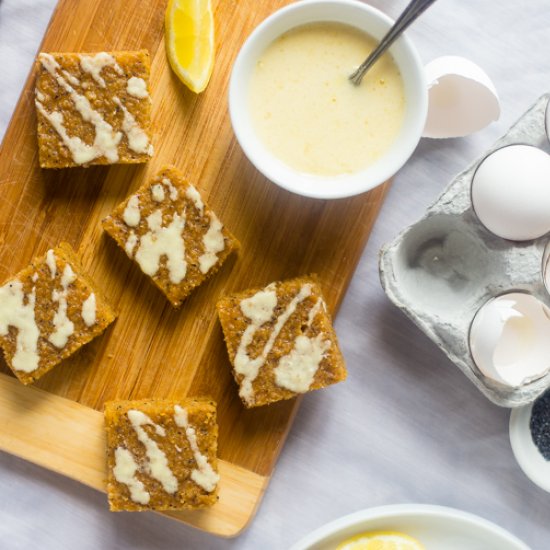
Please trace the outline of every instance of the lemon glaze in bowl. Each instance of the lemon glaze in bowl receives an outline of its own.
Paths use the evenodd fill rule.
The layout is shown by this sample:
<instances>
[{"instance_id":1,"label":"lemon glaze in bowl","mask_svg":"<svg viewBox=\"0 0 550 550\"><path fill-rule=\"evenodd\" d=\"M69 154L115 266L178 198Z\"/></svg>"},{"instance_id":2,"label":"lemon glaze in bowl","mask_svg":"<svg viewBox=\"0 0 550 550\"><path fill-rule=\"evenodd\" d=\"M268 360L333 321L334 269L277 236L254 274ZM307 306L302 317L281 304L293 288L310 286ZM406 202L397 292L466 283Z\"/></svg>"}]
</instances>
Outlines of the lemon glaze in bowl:
<instances>
[{"instance_id":1,"label":"lemon glaze in bowl","mask_svg":"<svg viewBox=\"0 0 550 550\"><path fill-rule=\"evenodd\" d=\"M400 71L404 88L405 104L403 122L395 140L378 160L366 168L353 173L333 176L314 175L298 171L279 160L264 144L256 132L249 102L249 88L253 73L260 56L270 44L289 30L310 23L324 22L345 24L358 29L378 40L385 34L392 24L392 20L374 8L354 0L303 0L277 11L261 23L251 34L242 47L233 67L229 89L229 110L234 132L245 154L258 170L277 185L300 195L325 199L346 197L359 194L374 188L395 174L412 154L421 136L427 113L427 91L422 64L410 40L405 35L396 41L390 52Z\"/></svg>"}]
</instances>

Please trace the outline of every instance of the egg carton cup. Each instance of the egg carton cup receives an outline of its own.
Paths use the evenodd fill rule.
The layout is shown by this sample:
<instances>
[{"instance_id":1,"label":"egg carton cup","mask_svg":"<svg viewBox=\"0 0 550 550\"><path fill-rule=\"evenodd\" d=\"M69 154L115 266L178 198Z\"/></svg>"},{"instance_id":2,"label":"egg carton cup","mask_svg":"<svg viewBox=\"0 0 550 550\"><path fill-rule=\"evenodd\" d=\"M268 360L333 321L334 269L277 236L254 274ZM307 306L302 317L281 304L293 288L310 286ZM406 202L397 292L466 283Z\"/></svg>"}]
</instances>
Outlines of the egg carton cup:
<instances>
[{"instance_id":1,"label":"egg carton cup","mask_svg":"<svg viewBox=\"0 0 550 550\"><path fill-rule=\"evenodd\" d=\"M550 298L543 281L543 257L548 236L525 242L513 242L493 235L481 224L473 210L470 191L473 175L480 162L490 153L504 146L515 144L529 144L548 151L548 141L545 128L545 114L550 94L545 94L488 150L454 179L442 194L427 210L424 217L401 232L396 239L381 249L379 268L382 285L390 300L427 334L474 384L485 395L495 404L506 407L517 407L530 403L550 385L550 372L538 379L518 387L507 386L485 376L475 364L470 353L469 334L471 323L479 308L491 298L512 291L527 291L550 307Z\"/></svg>"}]
</instances>

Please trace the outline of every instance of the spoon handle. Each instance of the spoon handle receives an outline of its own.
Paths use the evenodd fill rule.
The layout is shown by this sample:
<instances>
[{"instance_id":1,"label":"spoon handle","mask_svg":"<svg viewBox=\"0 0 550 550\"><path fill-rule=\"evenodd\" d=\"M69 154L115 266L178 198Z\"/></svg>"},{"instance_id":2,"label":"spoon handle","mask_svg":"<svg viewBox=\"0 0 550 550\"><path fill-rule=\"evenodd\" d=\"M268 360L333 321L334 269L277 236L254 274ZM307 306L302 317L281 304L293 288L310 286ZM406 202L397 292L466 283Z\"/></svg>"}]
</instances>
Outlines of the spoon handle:
<instances>
[{"instance_id":1,"label":"spoon handle","mask_svg":"<svg viewBox=\"0 0 550 550\"><path fill-rule=\"evenodd\" d=\"M437 0L411 0L411 1L387 33L382 39L379 44L368 57L349 78L354 85L359 85L365 73L404 31L419 16L432 4Z\"/></svg>"}]
</instances>

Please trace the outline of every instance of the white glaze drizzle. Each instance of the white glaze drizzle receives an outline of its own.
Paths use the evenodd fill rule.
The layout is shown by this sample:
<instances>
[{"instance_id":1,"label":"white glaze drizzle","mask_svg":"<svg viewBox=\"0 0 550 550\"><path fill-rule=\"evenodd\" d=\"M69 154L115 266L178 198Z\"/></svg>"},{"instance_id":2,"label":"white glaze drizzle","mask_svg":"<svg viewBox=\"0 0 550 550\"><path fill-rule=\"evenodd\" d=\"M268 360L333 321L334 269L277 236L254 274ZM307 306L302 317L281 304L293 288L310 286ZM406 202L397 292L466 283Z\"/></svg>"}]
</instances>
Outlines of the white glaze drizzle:
<instances>
[{"instance_id":1,"label":"white glaze drizzle","mask_svg":"<svg viewBox=\"0 0 550 550\"><path fill-rule=\"evenodd\" d=\"M126 224L130 227L137 227L141 219L140 204L138 195L133 195L129 198L123 213L123 219Z\"/></svg>"},{"instance_id":2,"label":"white glaze drizzle","mask_svg":"<svg viewBox=\"0 0 550 550\"><path fill-rule=\"evenodd\" d=\"M168 178L163 178L162 183L168 187L170 194L170 198L173 202L174 201L178 198L179 194L177 189Z\"/></svg>"},{"instance_id":3,"label":"white glaze drizzle","mask_svg":"<svg viewBox=\"0 0 550 550\"><path fill-rule=\"evenodd\" d=\"M137 77L133 76L128 79L126 90L128 94L134 97L142 99L147 98L149 95L147 89L147 85L144 79Z\"/></svg>"},{"instance_id":4,"label":"white glaze drizzle","mask_svg":"<svg viewBox=\"0 0 550 550\"><path fill-rule=\"evenodd\" d=\"M174 410L175 412L174 417L176 425L184 429L188 441L198 468L193 469L191 475L191 479L198 485L208 492L212 492L216 487L219 480L219 475L213 469L208 461L207 457L200 452L197 441L195 428L189 424L187 410L176 404Z\"/></svg>"},{"instance_id":5,"label":"white glaze drizzle","mask_svg":"<svg viewBox=\"0 0 550 550\"><path fill-rule=\"evenodd\" d=\"M187 269L187 263L185 259L185 245L182 234L185 226L185 214L174 213L172 221L165 228L162 224L162 212L159 208L147 217L147 221L150 231L142 236L135 257L143 272L150 276L155 275L159 269L161 257L166 257L170 281L174 284L178 284L184 279Z\"/></svg>"},{"instance_id":6,"label":"white glaze drizzle","mask_svg":"<svg viewBox=\"0 0 550 550\"><path fill-rule=\"evenodd\" d=\"M165 198L165 194L163 186L160 184L154 184L151 188L151 194L154 201L158 202L162 202Z\"/></svg>"},{"instance_id":7,"label":"white glaze drizzle","mask_svg":"<svg viewBox=\"0 0 550 550\"><path fill-rule=\"evenodd\" d=\"M104 120L101 114L93 109L87 98L76 91L58 71L60 67L51 54L41 53L39 59L42 65L56 80L59 86L67 91L77 110L85 121L91 123L95 129L94 145L90 146L77 137L68 135L63 123L64 119L59 111L47 112L41 102L37 99L36 104L39 111L50 123L60 136L64 144L69 150L75 163L84 164L102 156L112 163L117 162L119 158L118 153L118 145L122 137L122 133L114 131L112 126Z\"/></svg>"},{"instance_id":8,"label":"white glaze drizzle","mask_svg":"<svg viewBox=\"0 0 550 550\"><path fill-rule=\"evenodd\" d=\"M38 273L34 273L31 278L31 279L33 282L37 282L37 281L39 277Z\"/></svg>"},{"instance_id":9,"label":"white glaze drizzle","mask_svg":"<svg viewBox=\"0 0 550 550\"><path fill-rule=\"evenodd\" d=\"M18 280L13 280L0 288L0 335L5 336L9 335L9 326L13 327L18 331L16 337L16 349L11 361L12 368L28 373L36 370L39 365L38 342L40 332L35 319L35 287L26 297L23 288L23 284Z\"/></svg>"},{"instance_id":10,"label":"white glaze drizzle","mask_svg":"<svg viewBox=\"0 0 550 550\"><path fill-rule=\"evenodd\" d=\"M149 425L153 427L157 435L163 437L166 435L163 427L156 424L145 414L138 410L132 409L127 412L128 418L137 435L139 441L144 445L146 454L148 461L146 465L148 471L153 478L160 482L163 488L167 493L172 494L176 492L178 487L177 480L169 466L167 457L155 441L151 439L142 426Z\"/></svg>"},{"instance_id":11,"label":"white glaze drizzle","mask_svg":"<svg viewBox=\"0 0 550 550\"><path fill-rule=\"evenodd\" d=\"M96 322L96 295L92 292L88 297L82 304L82 311L81 315L87 327L93 326Z\"/></svg>"},{"instance_id":12,"label":"white glaze drizzle","mask_svg":"<svg viewBox=\"0 0 550 550\"><path fill-rule=\"evenodd\" d=\"M135 247L136 246L138 241L138 237L137 236L133 230L130 230L128 238L125 244L125 250L128 255L128 256L132 257Z\"/></svg>"},{"instance_id":13,"label":"white glaze drizzle","mask_svg":"<svg viewBox=\"0 0 550 550\"><path fill-rule=\"evenodd\" d=\"M74 325L67 315L67 302L68 288L71 283L75 281L76 277L70 265L66 263L61 280L62 291L55 289L52 292L52 300L58 302L58 308L54 315L53 322L55 331L49 335L48 340L55 346L60 349L66 346L69 337L74 333Z\"/></svg>"},{"instance_id":14,"label":"white glaze drizzle","mask_svg":"<svg viewBox=\"0 0 550 550\"><path fill-rule=\"evenodd\" d=\"M189 184L186 190L186 196L192 201L199 212L203 215L204 206L203 202L199 193L193 185Z\"/></svg>"},{"instance_id":15,"label":"white glaze drizzle","mask_svg":"<svg viewBox=\"0 0 550 550\"><path fill-rule=\"evenodd\" d=\"M149 504L150 494L145 488L144 484L135 475L138 469L138 466L131 452L120 446L115 449L115 465L113 469L113 475L118 482L126 485L130 492L130 497L133 501L143 505Z\"/></svg>"},{"instance_id":16,"label":"white glaze drizzle","mask_svg":"<svg viewBox=\"0 0 550 550\"><path fill-rule=\"evenodd\" d=\"M128 147L136 153L147 154L152 157L153 149L149 141L149 137L145 131L141 128L134 117L116 96L112 100L119 106L123 113L122 131L126 134L128 141Z\"/></svg>"},{"instance_id":17,"label":"white glaze drizzle","mask_svg":"<svg viewBox=\"0 0 550 550\"><path fill-rule=\"evenodd\" d=\"M63 116L60 112L54 111L50 113L46 111L41 102L36 100L36 106L39 112L45 117L61 138L64 145L68 148L75 163L80 164L84 164L93 160L99 156L95 148L86 144L79 138L75 136L69 136L64 126L64 120Z\"/></svg>"},{"instance_id":18,"label":"white glaze drizzle","mask_svg":"<svg viewBox=\"0 0 550 550\"><path fill-rule=\"evenodd\" d=\"M313 381L320 364L330 346L330 340L323 340L325 334L319 334L314 338L310 338L304 335L299 335L294 342L294 346L291 352L280 359L278 366L274 369L275 383L279 386L297 393L303 393L308 391Z\"/></svg>"},{"instance_id":19,"label":"white glaze drizzle","mask_svg":"<svg viewBox=\"0 0 550 550\"><path fill-rule=\"evenodd\" d=\"M204 235L202 239L204 247L204 253L199 258L199 268L201 273L205 274L215 265L218 260L217 254L225 249L225 242L222 230L223 226L214 213L210 213L211 222L207 232Z\"/></svg>"},{"instance_id":20,"label":"white glaze drizzle","mask_svg":"<svg viewBox=\"0 0 550 550\"><path fill-rule=\"evenodd\" d=\"M80 81L73 75L67 71L63 70L61 71L66 80L73 86L78 86L80 85Z\"/></svg>"},{"instance_id":21,"label":"white glaze drizzle","mask_svg":"<svg viewBox=\"0 0 550 550\"><path fill-rule=\"evenodd\" d=\"M240 302L240 308L243 313L250 321L241 338L234 360L235 371L243 376L238 394L249 403L253 403L253 392L252 383L257 376L260 368L265 360L262 358L263 352L255 359L250 359L247 353L248 346L252 343L254 335L258 329L272 318L277 302L276 286L272 284L250 297L245 299Z\"/></svg>"},{"instance_id":22,"label":"white glaze drizzle","mask_svg":"<svg viewBox=\"0 0 550 550\"><path fill-rule=\"evenodd\" d=\"M51 277L53 280L56 276L57 272L57 267L55 254L53 249L51 249L47 251L46 258L46 262L49 269L50 269Z\"/></svg>"},{"instance_id":23,"label":"white glaze drizzle","mask_svg":"<svg viewBox=\"0 0 550 550\"><path fill-rule=\"evenodd\" d=\"M241 382L239 394L249 405L254 403L254 394L252 385L271 350L282 328L301 302L311 295L311 284L303 284L296 295L287 306L282 314L277 318L268 340L260 354L252 360L247 353L248 345L252 342L255 332L262 325L271 319L277 303L277 297L274 285L270 285L250 298L241 301L240 306L243 313L251 322L242 336L234 361L235 370L244 377Z\"/></svg>"},{"instance_id":24,"label":"white glaze drizzle","mask_svg":"<svg viewBox=\"0 0 550 550\"><path fill-rule=\"evenodd\" d=\"M294 342L294 346L290 353L280 359L278 366L274 369L275 383L279 386L297 393L303 393L309 390L320 364L331 344L330 340L326 339L324 334L320 333L314 338L310 338L303 334L298 336ZM319 298L308 313L307 327L311 328L315 318L322 308L326 310L325 302Z\"/></svg>"},{"instance_id":25,"label":"white glaze drizzle","mask_svg":"<svg viewBox=\"0 0 550 550\"><path fill-rule=\"evenodd\" d=\"M112 66L116 72L120 75L125 73L119 65L114 57L106 52L100 52L92 56L82 55L80 57L80 66L83 71L91 75L94 80L103 88L107 87L105 81L101 75L101 72L105 66Z\"/></svg>"},{"instance_id":26,"label":"white glaze drizzle","mask_svg":"<svg viewBox=\"0 0 550 550\"><path fill-rule=\"evenodd\" d=\"M309 310L308 316L307 327L311 327L313 323L315 318L322 308L325 312L326 310L326 306L324 301L320 298L315 302L315 303L313 307Z\"/></svg>"},{"instance_id":27,"label":"white glaze drizzle","mask_svg":"<svg viewBox=\"0 0 550 550\"><path fill-rule=\"evenodd\" d=\"M35 93L36 97L40 102L44 102L46 98L45 97L43 93L40 90L36 89L35 88Z\"/></svg>"}]
</instances>

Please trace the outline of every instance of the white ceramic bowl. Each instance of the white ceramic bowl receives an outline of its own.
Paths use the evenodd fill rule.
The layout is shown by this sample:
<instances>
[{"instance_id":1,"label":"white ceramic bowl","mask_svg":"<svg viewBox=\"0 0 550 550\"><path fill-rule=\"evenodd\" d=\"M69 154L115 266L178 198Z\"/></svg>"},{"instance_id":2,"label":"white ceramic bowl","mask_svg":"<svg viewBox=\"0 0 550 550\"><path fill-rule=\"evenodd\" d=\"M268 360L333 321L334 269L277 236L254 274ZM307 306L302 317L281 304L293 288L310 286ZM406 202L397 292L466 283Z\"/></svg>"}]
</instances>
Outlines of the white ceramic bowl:
<instances>
[{"instance_id":1,"label":"white ceramic bowl","mask_svg":"<svg viewBox=\"0 0 550 550\"><path fill-rule=\"evenodd\" d=\"M519 465L528 478L541 488L550 493L550 461L546 461L534 443L531 435L530 426L530 422L533 404L513 409L510 416L509 433L512 449L515 457Z\"/></svg>"},{"instance_id":2,"label":"white ceramic bowl","mask_svg":"<svg viewBox=\"0 0 550 550\"><path fill-rule=\"evenodd\" d=\"M269 152L255 133L249 108L248 97L250 79L258 58L268 45L281 35L294 27L313 22L337 22L347 24L360 29L377 39L381 39L394 22L378 10L356 0L304 0L292 4L274 13L260 24L251 34L242 47L234 64L229 87L229 108L231 120L236 137L246 155L256 168L277 185L301 195L327 199L356 195L369 190L382 183L395 174L412 154L421 136L426 121L428 97L423 68L419 57L410 40L405 36L400 37L392 46L390 51L399 68L404 82L406 103L404 121L399 135L385 155L367 169L353 174L327 177L302 173L286 165Z\"/></svg>"},{"instance_id":3,"label":"white ceramic bowl","mask_svg":"<svg viewBox=\"0 0 550 550\"><path fill-rule=\"evenodd\" d=\"M334 550L339 543L346 539L367 531L398 531L408 534L421 542L427 550L530 550L525 544L502 528L478 516L448 507L417 504L402 504L377 507L364 510L342 517L323 526L308 535L289 549L292 550Z\"/></svg>"}]
</instances>

